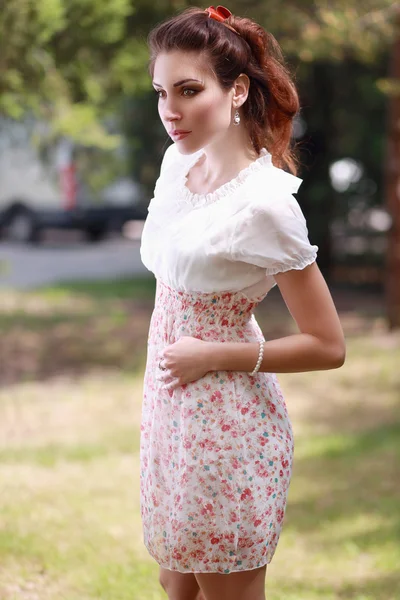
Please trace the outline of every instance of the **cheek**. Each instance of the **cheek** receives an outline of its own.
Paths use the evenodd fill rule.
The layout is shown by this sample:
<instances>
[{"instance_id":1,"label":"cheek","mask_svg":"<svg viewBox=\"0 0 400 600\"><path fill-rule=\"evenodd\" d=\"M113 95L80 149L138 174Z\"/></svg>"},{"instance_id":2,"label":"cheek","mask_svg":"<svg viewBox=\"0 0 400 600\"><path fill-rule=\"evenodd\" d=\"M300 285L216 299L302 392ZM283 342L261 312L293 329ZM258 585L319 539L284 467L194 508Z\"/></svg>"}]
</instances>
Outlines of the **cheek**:
<instances>
[{"instance_id":1,"label":"cheek","mask_svg":"<svg viewBox=\"0 0 400 600\"><path fill-rule=\"evenodd\" d=\"M196 120L200 121L205 128L209 126L214 128L220 126L224 126L228 124L230 119L229 111L225 103L220 99L214 99L206 98L195 108L193 116Z\"/></svg>"}]
</instances>

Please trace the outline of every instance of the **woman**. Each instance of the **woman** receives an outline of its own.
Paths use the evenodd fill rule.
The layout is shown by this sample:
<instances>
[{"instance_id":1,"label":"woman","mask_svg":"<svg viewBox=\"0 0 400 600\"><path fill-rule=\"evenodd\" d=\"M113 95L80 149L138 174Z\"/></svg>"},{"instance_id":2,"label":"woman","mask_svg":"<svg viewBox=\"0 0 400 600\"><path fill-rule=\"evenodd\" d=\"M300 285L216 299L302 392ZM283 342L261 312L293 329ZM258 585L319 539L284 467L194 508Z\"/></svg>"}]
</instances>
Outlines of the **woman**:
<instances>
[{"instance_id":1,"label":"woman","mask_svg":"<svg viewBox=\"0 0 400 600\"><path fill-rule=\"evenodd\" d=\"M342 329L329 291L315 261L318 247L310 244L304 215L293 195L300 184L290 146L293 119L299 108L298 97L275 38L251 20L231 15L229 10L221 7L191 8L157 26L149 35L150 69L162 123L174 142L165 153L142 236L141 255L144 265L155 274L157 285L155 305L150 324L141 429L141 509L146 547L160 566L160 581L171 600L264 600L266 566L272 559L281 531L291 473L293 446L292 429L276 373L338 368L344 363L345 345ZM252 312L276 283L299 329L298 334L266 342Z\"/></svg>"}]
</instances>

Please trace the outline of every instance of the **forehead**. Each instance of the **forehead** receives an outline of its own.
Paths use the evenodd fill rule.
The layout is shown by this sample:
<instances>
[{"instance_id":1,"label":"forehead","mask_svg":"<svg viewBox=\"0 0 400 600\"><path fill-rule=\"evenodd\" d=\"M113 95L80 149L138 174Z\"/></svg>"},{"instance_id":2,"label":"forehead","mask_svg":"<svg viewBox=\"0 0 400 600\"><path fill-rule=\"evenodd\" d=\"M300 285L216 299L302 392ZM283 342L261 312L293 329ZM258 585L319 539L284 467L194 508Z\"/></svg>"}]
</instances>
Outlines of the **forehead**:
<instances>
[{"instance_id":1,"label":"forehead","mask_svg":"<svg viewBox=\"0 0 400 600\"><path fill-rule=\"evenodd\" d=\"M192 78L204 81L214 79L213 73L209 66L209 61L204 53L194 52L186 52L178 50L167 52L163 52L158 55L155 61L154 68L153 80L162 85L168 85L180 80Z\"/></svg>"}]
</instances>

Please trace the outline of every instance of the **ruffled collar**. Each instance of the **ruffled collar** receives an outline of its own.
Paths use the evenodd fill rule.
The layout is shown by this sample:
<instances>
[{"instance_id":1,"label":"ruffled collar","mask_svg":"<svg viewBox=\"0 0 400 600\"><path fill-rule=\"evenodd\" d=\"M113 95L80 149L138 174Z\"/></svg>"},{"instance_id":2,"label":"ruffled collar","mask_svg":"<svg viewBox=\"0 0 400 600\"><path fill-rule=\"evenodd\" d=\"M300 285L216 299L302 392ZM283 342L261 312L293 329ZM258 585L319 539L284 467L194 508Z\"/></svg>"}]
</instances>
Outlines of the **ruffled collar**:
<instances>
[{"instance_id":1,"label":"ruffled collar","mask_svg":"<svg viewBox=\"0 0 400 600\"><path fill-rule=\"evenodd\" d=\"M203 149L195 154L194 159L187 165L183 176L180 181L180 197L186 202L192 205L201 206L214 202L237 190L248 178L253 173L268 165L272 165L272 155L264 148L262 148L259 157L249 165L240 171L236 177L217 188L215 191L205 194L192 193L187 186L188 174L193 166L201 159L205 152Z\"/></svg>"}]
</instances>

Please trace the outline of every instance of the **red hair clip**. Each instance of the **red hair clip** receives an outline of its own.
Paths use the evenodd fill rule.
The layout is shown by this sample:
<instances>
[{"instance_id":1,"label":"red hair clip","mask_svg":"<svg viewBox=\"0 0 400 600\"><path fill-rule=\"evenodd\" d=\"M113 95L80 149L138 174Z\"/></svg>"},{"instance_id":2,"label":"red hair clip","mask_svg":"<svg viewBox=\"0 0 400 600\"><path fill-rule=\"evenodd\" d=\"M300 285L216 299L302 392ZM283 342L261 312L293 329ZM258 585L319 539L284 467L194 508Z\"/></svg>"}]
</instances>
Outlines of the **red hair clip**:
<instances>
[{"instance_id":1,"label":"red hair clip","mask_svg":"<svg viewBox=\"0 0 400 600\"><path fill-rule=\"evenodd\" d=\"M226 7L220 6L215 7L211 6L204 11L204 12L208 13L208 16L213 19L224 24L227 27L237 34L240 35L236 30L224 21L229 18L233 14Z\"/></svg>"},{"instance_id":2,"label":"red hair clip","mask_svg":"<svg viewBox=\"0 0 400 600\"><path fill-rule=\"evenodd\" d=\"M210 6L209 8L204 11L208 13L209 17L214 19L220 22L222 22L231 16L232 14L228 9L222 6L217 6L217 8L213 7L215 6Z\"/></svg>"}]
</instances>

